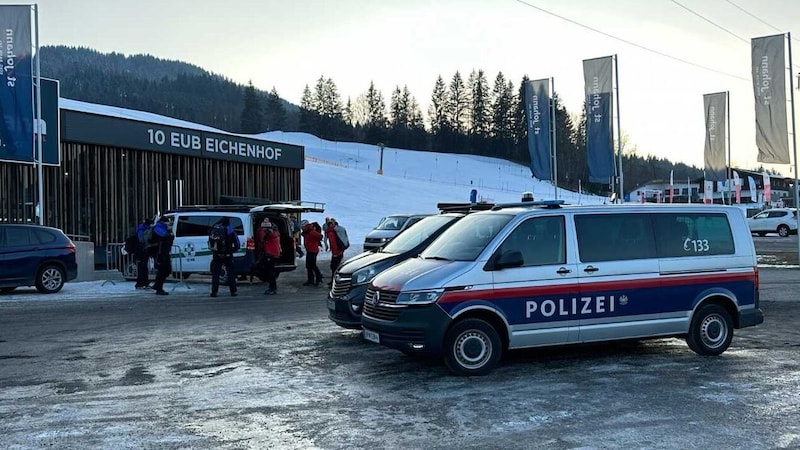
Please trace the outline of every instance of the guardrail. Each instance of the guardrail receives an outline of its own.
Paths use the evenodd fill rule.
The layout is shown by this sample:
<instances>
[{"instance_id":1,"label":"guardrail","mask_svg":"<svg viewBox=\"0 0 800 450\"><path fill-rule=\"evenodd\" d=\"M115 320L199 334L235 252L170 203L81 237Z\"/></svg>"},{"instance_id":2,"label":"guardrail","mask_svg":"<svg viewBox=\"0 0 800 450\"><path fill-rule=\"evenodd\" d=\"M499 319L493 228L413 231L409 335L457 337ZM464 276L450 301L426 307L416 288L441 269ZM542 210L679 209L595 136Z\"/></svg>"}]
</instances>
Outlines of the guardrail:
<instances>
[{"instance_id":1,"label":"guardrail","mask_svg":"<svg viewBox=\"0 0 800 450\"><path fill-rule=\"evenodd\" d=\"M183 273L182 263L184 254L182 248L177 245L172 245L170 255L172 261L175 261L176 259L175 255L177 255L177 272L176 269L176 264L172 264L172 277L179 281L172 286L171 293L181 284L185 285L187 289L191 289L191 286L186 282L186 278Z\"/></svg>"}]
</instances>

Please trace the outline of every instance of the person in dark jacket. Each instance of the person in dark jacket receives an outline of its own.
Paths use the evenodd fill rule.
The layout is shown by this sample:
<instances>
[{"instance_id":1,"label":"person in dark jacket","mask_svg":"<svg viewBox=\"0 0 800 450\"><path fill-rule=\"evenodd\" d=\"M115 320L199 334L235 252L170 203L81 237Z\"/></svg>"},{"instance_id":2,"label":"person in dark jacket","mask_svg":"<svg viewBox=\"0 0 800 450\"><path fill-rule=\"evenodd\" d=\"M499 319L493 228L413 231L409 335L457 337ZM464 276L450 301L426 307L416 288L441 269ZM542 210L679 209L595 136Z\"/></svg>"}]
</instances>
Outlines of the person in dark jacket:
<instances>
[{"instance_id":1,"label":"person in dark jacket","mask_svg":"<svg viewBox=\"0 0 800 450\"><path fill-rule=\"evenodd\" d=\"M150 257L146 251L145 232L151 228L153 224L152 219L144 219L138 226L136 231L137 237L137 245L133 257L137 267L137 280L135 286L136 289L145 289L149 288L149 269L148 265Z\"/></svg>"},{"instance_id":2,"label":"person in dark jacket","mask_svg":"<svg viewBox=\"0 0 800 450\"><path fill-rule=\"evenodd\" d=\"M217 297L219 286L219 280L222 267L226 270L227 283L232 297L237 296L236 276L233 267L234 254L240 249L240 243L237 235L228 217L223 217L219 224L223 229L224 248L212 251L211 271L212 275L211 293L210 297Z\"/></svg>"},{"instance_id":3,"label":"person in dark jacket","mask_svg":"<svg viewBox=\"0 0 800 450\"><path fill-rule=\"evenodd\" d=\"M153 286L156 295L170 295L163 288L164 283L169 275L172 271L171 262L171 252L174 236L169 225L169 219L163 215L153 227L153 233L158 244L155 256L156 277Z\"/></svg>"},{"instance_id":4,"label":"person in dark jacket","mask_svg":"<svg viewBox=\"0 0 800 450\"><path fill-rule=\"evenodd\" d=\"M321 272L317 265L317 257L320 249L322 237L321 228L319 224L317 222L304 224L302 232L303 242L306 250L306 259L305 263L307 272L307 282L302 285L309 286L313 285L317 286L321 285L323 281L323 277Z\"/></svg>"}]
</instances>

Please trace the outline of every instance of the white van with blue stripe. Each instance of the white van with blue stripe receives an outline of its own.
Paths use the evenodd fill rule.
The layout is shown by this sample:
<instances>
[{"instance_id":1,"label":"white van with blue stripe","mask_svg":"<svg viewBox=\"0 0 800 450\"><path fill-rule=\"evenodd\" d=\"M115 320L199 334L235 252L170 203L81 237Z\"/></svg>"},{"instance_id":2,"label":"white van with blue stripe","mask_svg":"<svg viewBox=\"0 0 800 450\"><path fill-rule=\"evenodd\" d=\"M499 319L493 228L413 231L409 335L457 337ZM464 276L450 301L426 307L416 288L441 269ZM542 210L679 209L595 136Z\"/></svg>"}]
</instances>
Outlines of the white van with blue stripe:
<instances>
[{"instance_id":1,"label":"white van with blue stripe","mask_svg":"<svg viewBox=\"0 0 800 450\"><path fill-rule=\"evenodd\" d=\"M700 355L720 355L730 346L734 330L763 323L758 294L758 272L754 245L742 209L715 205L627 205L573 206L555 200L504 205L465 217L435 240L418 258L408 260L376 276L367 291L362 318L364 338L404 352L441 355L451 372L462 375L484 375L495 366L505 350L552 345L676 336L685 338L690 348Z\"/></svg>"}]
</instances>

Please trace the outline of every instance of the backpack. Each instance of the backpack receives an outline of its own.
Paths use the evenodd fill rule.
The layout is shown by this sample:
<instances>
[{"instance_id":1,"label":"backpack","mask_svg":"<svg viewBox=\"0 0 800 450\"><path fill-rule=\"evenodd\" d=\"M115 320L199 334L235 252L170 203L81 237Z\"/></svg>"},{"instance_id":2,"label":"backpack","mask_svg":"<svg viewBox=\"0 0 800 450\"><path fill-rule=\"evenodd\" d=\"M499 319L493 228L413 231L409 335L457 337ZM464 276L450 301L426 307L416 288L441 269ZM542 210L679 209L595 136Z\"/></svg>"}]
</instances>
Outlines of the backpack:
<instances>
[{"instance_id":1,"label":"backpack","mask_svg":"<svg viewBox=\"0 0 800 450\"><path fill-rule=\"evenodd\" d=\"M143 240L142 244L143 244L147 252L151 252L157 249L158 245L158 242L152 227L148 227L143 233Z\"/></svg>"},{"instance_id":2,"label":"backpack","mask_svg":"<svg viewBox=\"0 0 800 450\"><path fill-rule=\"evenodd\" d=\"M345 229L341 226L337 226L335 230L335 234L337 239L337 243L341 249L345 250L349 248L349 240Z\"/></svg>"},{"instance_id":3,"label":"backpack","mask_svg":"<svg viewBox=\"0 0 800 450\"><path fill-rule=\"evenodd\" d=\"M124 243L124 249L127 254L133 254L137 252L139 248L138 234L134 232L134 233L127 238Z\"/></svg>"},{"instance_id":4,"label":"backpack","mask_svg":"<svg viewBox=\"0 0 800 450\"><path fill-rule=\"evenodd\" d=\"M211 230L209 234L208 247L212 252L219 253L227 253L228 249L226 245L226 232L224 228L221 224L216 224Z\"/></svg>"}]
</instances>

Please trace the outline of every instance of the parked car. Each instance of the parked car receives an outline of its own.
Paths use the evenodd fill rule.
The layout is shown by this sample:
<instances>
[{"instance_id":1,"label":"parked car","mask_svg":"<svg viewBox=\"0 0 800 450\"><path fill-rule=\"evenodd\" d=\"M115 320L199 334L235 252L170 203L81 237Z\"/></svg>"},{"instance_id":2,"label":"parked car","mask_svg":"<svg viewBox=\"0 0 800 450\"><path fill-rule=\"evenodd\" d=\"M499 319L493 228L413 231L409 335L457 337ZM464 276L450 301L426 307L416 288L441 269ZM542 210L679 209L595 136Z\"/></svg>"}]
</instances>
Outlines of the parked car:
<instances>
[{"instance_id":1,"label":"parked car","mask_svg":"<svg viewBox=\"0 0 800 450\"><path fill-rule=\"evenodd\" d=\"M792 234L797 234L798 224L797 211L790 208L775 208L763 211L747 219L748 226L751 232L760 236L764 236L768 233L776 233L782 237L786 237Z\"/></svg>"},{"instance_id":2,"label":"parked car","mask_svg":"<svg viewBox=\"0 0 800 450\"><path fill-rule=\"evenodd\" d=\"M459 213L449 213L426 217L406 228L387 244L373 252L366 252L358 257L350 259L339 267L334 277L332 287L329 292L327 304L330 319L342 328L361 329L361 310L368 285L377 274L402 261L416 256L432 241L464 215Z\"/></svg>"},{"instance_id":3,"label":"parked car","mask_svg":"<svg viewBox=\"0 0 800 450\"><path fill-rule=\"evenodd\" d=\"M30 224L0 224L0 292L9 292L20 286L35 286L39 292L48 294L60 291L65 283L77 278L76 246L60 229Z\"/></svg>"},{"instance_id":4,"label":"parked car","mask_svg":"<svg viewBox=\"0 0 800 450\"><path fill-rule=\"evenodd\" d=\"M431 214L397 214L383 217L382 217L378 225L365 236L363 247L365 251L375 250L383 246L402 231L417 222Z\"/></svg>"}]
</instances>

